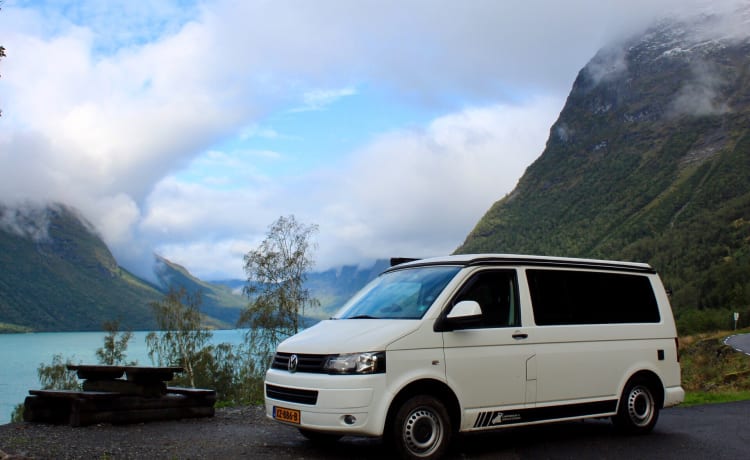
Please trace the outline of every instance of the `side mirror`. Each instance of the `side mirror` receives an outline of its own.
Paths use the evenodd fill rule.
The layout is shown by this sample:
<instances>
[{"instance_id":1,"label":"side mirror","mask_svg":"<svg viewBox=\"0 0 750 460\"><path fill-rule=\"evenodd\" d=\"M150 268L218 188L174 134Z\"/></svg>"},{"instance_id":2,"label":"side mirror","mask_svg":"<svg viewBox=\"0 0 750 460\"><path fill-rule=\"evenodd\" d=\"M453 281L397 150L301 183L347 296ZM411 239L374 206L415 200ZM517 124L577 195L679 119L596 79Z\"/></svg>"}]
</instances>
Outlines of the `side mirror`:
<instances>
[{"instance_id":1,"label":"side mirror","mask_svg":"<svg viewBox=\"0 0 750 460\"><path fill-rule=\"evenodd\" d=\"M434 331L439 332L447 332L459 329L465 329L474 327L481 322L482 315L481 306L475 301L467 300L460 302L453 306L446 316L437 320L434 327Z\"/></svg>"},{"instance_id":2,"label":"side mirror","mask_svg":"<svg viewBox=\"0 0 750 460\"><path fill-rule=\"evenodd\" d=\"M464 318L481 315L482 311L477 301L467 300L458 303L451 309L447 316L448 319L455 319Z\"/></svg>"}]
</instances>

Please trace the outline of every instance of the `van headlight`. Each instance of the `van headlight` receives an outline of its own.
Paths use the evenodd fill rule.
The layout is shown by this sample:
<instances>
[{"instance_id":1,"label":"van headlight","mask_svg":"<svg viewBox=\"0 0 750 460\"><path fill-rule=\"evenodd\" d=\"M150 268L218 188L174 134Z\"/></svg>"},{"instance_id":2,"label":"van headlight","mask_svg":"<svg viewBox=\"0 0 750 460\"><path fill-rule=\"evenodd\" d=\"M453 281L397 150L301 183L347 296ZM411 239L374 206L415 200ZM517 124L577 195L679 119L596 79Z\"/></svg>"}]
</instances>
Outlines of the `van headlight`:
<instances>
[{"instance_id":1,"label":"van headlight","mask_svg":"<svg viewBox=\"0 0 750 460\"><path fill-rule=\"evenodd\" d=\"M385 363L385 352L365 352L361 353L357 353L333 355L329 356L324 365L324 369L331 374L366 374L385 373L386 368Z\"/></svg>"}]
</instances>

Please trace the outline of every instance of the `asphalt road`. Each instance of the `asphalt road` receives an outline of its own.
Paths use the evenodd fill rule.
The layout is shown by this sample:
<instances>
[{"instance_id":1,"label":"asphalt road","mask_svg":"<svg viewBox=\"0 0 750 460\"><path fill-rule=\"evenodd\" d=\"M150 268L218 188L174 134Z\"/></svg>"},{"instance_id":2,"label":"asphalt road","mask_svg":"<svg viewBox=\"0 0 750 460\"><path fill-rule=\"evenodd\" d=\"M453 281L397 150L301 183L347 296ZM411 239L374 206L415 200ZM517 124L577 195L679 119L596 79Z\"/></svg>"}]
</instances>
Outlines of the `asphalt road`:
<instances>
[{"instance_id":1,"label":"asphalt road","mask_svg":"<svg viewBox=\"0 0 750 460\"><path fill-rule=\"evenodd\" d=\"M726 338L724 342L726 345L730 346L735 349L746 354L750 355L750 334L741 334L737 335L734 335Z\"/></svg>"},{"instance_id":2,"label":"asphalt road","mask_svg":"<svg viewBox=\"0 0 750 460\"><path fill-rule=\"evenodd\" d=\"M487 434L462 436L457 441L449 458L496 459L542 458L551 459L638 459L651 458L663 460L708 459L741 459L750 457L750 401L667 409L663 411L654 431L646 436L627 436L618 434L608 420L581 421L540 426L508 429ZM344 439L335 448L310 450L303 447L307 443L301 439L299 455L311 459L338 458L386 458L389 453L380 444L370 440Z\"/></svg>"}]
</instances>

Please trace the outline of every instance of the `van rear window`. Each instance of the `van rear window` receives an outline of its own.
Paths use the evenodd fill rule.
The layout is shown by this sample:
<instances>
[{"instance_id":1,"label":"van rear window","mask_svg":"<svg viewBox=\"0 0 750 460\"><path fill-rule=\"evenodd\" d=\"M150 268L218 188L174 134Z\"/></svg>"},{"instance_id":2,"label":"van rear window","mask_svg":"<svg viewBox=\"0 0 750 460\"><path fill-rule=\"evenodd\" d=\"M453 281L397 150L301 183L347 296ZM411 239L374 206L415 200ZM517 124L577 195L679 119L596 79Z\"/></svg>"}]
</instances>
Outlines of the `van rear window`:
<instances>
[{"instance_id":1,"label":"van rear window","mask_svg":"<svg viewBox=\"0 0 750 460\"><path fill-rule=\"evenodd\" d=\"M535 321L536 325L605 324L630 323L658 323L660 319L659 311L649 278L641 275L580 271L528 269L526 274L530 290Z\"/></svg>"}]
</instances>

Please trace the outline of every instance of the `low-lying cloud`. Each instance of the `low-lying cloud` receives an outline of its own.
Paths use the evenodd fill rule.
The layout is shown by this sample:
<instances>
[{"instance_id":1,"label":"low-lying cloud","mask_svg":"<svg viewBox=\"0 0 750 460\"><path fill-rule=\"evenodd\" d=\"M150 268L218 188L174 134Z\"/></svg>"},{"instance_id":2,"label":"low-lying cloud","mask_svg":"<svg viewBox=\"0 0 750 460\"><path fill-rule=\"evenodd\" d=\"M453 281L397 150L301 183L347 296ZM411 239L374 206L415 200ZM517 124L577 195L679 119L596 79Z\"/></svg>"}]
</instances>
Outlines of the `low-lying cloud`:
<instances>
[{"instance_id":1,"label":"low-lying cloud","mask_svg":"<svg viewBox=\"0 0 750 460\"><path fill-rule=\"evenodd\" d=\"M722 91L722 87L727 84L720 71L713 66L703 61L695 61L691 67L692 73L691 77L683 87L679 90L670 110L671 115L677 116L682 115L700 116L719 115L729 112L730 108Z\"/></svg>"}]
</instances>

